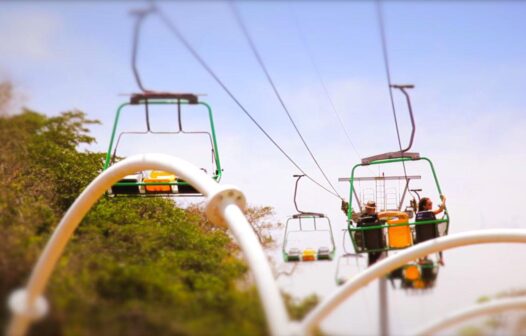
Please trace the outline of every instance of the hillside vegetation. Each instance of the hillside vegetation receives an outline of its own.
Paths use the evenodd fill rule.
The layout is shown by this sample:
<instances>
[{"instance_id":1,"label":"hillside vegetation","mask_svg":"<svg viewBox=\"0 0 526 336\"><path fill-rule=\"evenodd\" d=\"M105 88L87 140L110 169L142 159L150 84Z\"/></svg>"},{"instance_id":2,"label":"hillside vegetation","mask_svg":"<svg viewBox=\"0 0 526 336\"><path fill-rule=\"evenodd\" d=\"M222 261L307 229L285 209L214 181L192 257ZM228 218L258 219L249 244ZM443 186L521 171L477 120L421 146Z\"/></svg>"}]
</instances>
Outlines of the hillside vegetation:
<instances>
[{"instance_id":1,"label":"hillside vegetation","mask_svg":"<svg viewBox=\"0 0 526 336\"><path fill-rule=\"evenodd\" d=\"M265 323L256 292L247 277L247 267L239 256L239 251L226 230L215 226L205 219L197 206L186 210L175 207L173 200L145 198L108 199L102 198L81 224L52 277L45 294L51 304L51 314L33 327L32 334L39 335L251 335L266 334ZM19 114L0 118L0 282L0 299L4 302L12 290L25 284L31 269L47 240L63 214L82 190L100 172L103 154L77 151L79 145L93 143L86 127L92 123L82 112L72 111L53 118L26 110ZM3 303L0 309L0 325L5 325L9 314Z\"/></svg>"}]
</instances>

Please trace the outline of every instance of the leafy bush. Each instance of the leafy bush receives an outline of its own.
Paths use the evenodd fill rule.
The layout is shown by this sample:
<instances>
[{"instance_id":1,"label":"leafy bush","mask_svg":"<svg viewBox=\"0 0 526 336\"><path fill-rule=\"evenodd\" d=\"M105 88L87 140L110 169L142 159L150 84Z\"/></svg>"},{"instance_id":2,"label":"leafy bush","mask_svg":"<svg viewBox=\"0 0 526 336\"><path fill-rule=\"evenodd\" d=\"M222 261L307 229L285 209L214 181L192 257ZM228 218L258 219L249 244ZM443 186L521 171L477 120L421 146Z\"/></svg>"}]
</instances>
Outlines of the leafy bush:
<instances>
[{"instance_id":1,"label":"leafy bush","mask_svg":"<svg viewBox=\"0 0 526 336\"><path fill-rule=\"evenodd\" d=\"M116 335L174 334L187 335L256 335L265 333L265 323L254 287L246 284L247 267L239 257L239 251L226 231L211 224L195 209L189 211L175 207L172 200L143 198L110 199L102 198L79 227L52 277L46 293L51 302L51 315L33 327L32 333L40 335ZM30 111L18 115L0 118L0 228L0 298L4 302L11 291L25 282L35 261L58 221L77 196L101 170L103 154L76 151L79 144L90 144L95 140L89 136L87 125L95 123L79 111L67 112L52 118ZM3 304L0 313L0 324L5 325L8 314Z\"/></svg>"}]
</instances>

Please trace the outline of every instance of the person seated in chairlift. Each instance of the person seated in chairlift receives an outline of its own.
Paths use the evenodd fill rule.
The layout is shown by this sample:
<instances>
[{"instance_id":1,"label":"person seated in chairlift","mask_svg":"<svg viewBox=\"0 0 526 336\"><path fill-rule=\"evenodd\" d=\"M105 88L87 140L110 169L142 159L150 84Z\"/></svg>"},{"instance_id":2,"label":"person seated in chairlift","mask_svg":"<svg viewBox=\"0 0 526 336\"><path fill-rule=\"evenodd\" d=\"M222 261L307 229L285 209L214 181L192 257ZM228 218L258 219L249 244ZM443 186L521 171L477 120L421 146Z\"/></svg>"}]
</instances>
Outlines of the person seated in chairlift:
<instances>
[{"instance_id":1,"label":"person seated in chairlift","mask_svg":"<svg viewBox=\"0 0 526 336\"><path fill-rule=\"evenodd\" d=\"M444 211L446 206L446 197L443 195L441 195L442 204L440 205L438 209L433 210L433 204L430 198L424 196L420 201L418 207L418 212L416 216L416 221L423 220L436 220L436 216ZM439 252L439 261L438 261L440 265L444 265L443 257L442 252ZM424 260L428 258L426 257Z\"/></svg>"},{"instance_id":2,"label":"person seated in chairlift","mask_svg":"<svg viewBox=\"0 0 526 336\"><path fill-rule=\"evenodd\" d=\"M369 217L373 217L375 221L376 219L377 221L376 203L373 201L368 201L365 206L364 210L360 213L356 213L353 209L352 218L353 222L359 222L362 218ZM348 203L342 200L342 204L341 209L346 215L348 211Z\"/></svg>"},{"instance_id":3,"label":"person seated in chairlift","mask_svg":"<svg viewBox=\"0 0 526 336\"><path fill-rule=\"evenodd\" d=\"M364 211L360 214L360 218L369 217L375 218L373 219L375 220L379 219L377 218L378 216L376 210L376 203L373 201L368 201L365 206L365 207Z\"/></svg>"},{"instance_id":4,"label":"person seated in chairlift","mask_svg":"<svg viewBox=\"0 0 526 336\"><path fill-rule=\"evenodd\" d=\"M445 210L446 197L443 195L440 196L442 203L439 207L438 209L433 210L433 203L430 198L426 197L423 197L420 201L418 207L418 212L429 212L433 214L428 214L429 218L425 219L434 220L436 219L436 215L439 214Z\"/></svg>"}]
</instances>

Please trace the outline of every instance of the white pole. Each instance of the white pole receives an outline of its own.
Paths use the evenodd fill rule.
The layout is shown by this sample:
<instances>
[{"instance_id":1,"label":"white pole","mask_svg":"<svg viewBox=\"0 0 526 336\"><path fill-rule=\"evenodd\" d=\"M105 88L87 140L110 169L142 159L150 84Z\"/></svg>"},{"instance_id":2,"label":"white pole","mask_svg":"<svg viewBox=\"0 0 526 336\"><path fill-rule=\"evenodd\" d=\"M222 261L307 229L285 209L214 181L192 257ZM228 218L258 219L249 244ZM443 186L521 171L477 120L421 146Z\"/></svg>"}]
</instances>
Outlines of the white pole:
<instances>
[{"instance_id":1,"label":"white pole","mask_svg":"<svg viewBox=\"0 0 526 336\"><path fill-rule=\"evenodd\" d=\"M461 233L438 238L421 243L401 251L397 254L379 261L367 269L351 279L330 296L323 301L313 310L308 314L301 324L301 328L305 334L312 334L315 327L335 309L348 298L360 289L366 286L372 281L385 275L406 263L433 253L463 246L490 243L526 243L526 230L522 229L497 229L493 230L481 230Z\"/></svg>"},{"instance_id":2,"label":"white pole","mask_svg":"<svg viewBox=\"0 0 526 336\"><path fill-rule=\"evenodd\" d=\"M433 321L422 328L409 334L412 335L432 335L473 318L502 312L512 310L526 309L526 298L522 297L515 298L499 299L497 300L474 305L454 312L434 321Z\"/></svg>"},{"instance_id":3,"label":"white pole","mask_svg":"<svg viewBox=\"0 0 526 336\"><path fill-rule=\"evenodd\" d=\"M189 183L207 198L208 203L206 209L207 218L216 224L232 226L235 235L244 253L251 256L246 258L253 273L260 294L270 331L274 335L285 335L290 333L286 309L275 280L270 281L269 276L272 272L262 248L246 220L240 221L244 217L240 209L245 207L246 201L242 193L235 188L220 185L199 169L186 161L178 158L162 154L143 154L130 157L119 162L104 171L88 185L67 211L51 237L32 272L26 288L15 291L8 300L12 315L6 335L13 336L24 335L32 321L44 315L47 310L47 304L42 295L56 264L73 233L84 217L94 204L104 193L109 188L123 177L138 171L150 169L157 169L173 173ZM237 211L233 210L235 204ZM227 209L229 214L225 216Z\"/></svg>"},{"instance_id":4,"label":"white pole","mask_svg":"<svg viewBox=\"0 0 526 336\"><path fill-rule=\"evenodd\" d=\"M252 271L255 277L259 279L257 288L269 321L272 321L271 332L274 335L283 335L290 334L292 331L287 330L289 323L288 316L280 292L275 290L276 284L272 271L268 263L266 255L259 249L253 249L252 246L261 246L256 236L239 207L234 204L223 203L223 211L226 219L231 224L230 228L236 238L240 243L242 249L249 264L254 266Z\"/></svg>"},{"instance_id":5,"label":"white pole","mask_svg":"<svg viewBox=\"0 0 526 336\"><path fill-rule=\"evenodd\" d=\"M390 336L389 323L389 306L387 286L386 278L382 277L378 279L379 293L379 314L380 336Z\"/></svg>"}]
</instances>

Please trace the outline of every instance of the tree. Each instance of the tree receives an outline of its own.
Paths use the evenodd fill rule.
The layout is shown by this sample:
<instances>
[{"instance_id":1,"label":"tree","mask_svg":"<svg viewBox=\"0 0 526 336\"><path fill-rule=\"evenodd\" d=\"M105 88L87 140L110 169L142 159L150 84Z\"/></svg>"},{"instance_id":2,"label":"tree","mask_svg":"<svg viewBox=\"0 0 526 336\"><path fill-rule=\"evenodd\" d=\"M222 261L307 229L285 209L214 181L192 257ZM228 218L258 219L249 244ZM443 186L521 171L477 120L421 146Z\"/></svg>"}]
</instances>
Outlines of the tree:
<instances>
[{"instance_id":1,"label":"tree","mask_svg":"<svg viewBox=\"0 0 526 336\"><path fill-rule=\"evenodd\" d=\"M33 328L32 333L41 335L78 334L206 334L213 330L215 334L265 334L265 325L255 289L251 286L240 286L246 277L247 269L228 233L189 211L175 207L172 201L164 199L111 199L102 198L79 227L59 264L46 293L51 302L51 315ZM51 118L26 110L21 114L0 118L0 170L4 176L0 181L0 274L0 297L4 303L7 296L13 289L22 285L58 220L78 195L99 172L102 165L102 153L77 152L77 145L90 143L95 140L89 136L87 125L94 123L81 112L73 110ZM8 315L2 304L0 322L4 326Z\"/></svg>"}]
</instances>

